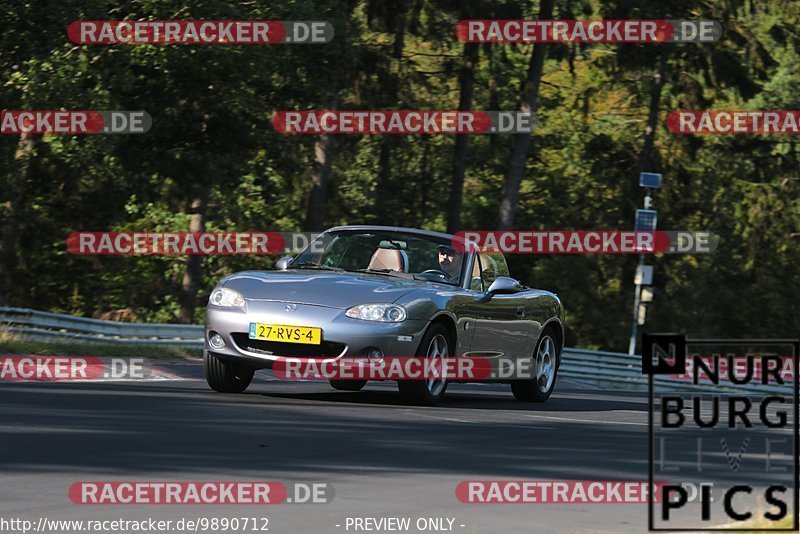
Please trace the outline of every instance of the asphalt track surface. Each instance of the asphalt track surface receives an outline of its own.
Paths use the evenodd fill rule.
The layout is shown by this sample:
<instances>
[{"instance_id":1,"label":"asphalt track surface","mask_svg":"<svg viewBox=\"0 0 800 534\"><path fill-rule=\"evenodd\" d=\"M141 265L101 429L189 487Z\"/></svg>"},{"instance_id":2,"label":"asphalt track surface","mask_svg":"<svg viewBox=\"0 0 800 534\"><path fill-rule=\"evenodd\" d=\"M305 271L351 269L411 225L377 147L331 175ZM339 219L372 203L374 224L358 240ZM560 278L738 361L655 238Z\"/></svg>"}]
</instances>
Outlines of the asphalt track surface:
<instances>
[{"instance_id":1,"label":"asphalt track surface","mask_svg":"<svg viewBox=\"0 0 800 534\"><path fill-rule=\"evenodd\" d=\"M39 519L164 519L211 517L269 517L269 532L357 532L347 526L347 517L372 517L453 518L452 532L646 532L648 506L641 504L474 505L462 503L455 497L455 485L464 480L517 479L648 480L647 395L642 393L598 391L560 380L552 398L545 405L515 402L507 385L451 384L444 402L435 408L402 405L393 383L370 383L362 392L334 392L326 383L277 381L261 371L245 394L219 394L207 389L199 364L171 365L159 380L65 383L0 383L0 517ZM330 504L284 504L272 506L75 506L66 496L72 482L89 480L224 481L234 480L329 483L336 493Z\"/></svg>"}]
</instances>

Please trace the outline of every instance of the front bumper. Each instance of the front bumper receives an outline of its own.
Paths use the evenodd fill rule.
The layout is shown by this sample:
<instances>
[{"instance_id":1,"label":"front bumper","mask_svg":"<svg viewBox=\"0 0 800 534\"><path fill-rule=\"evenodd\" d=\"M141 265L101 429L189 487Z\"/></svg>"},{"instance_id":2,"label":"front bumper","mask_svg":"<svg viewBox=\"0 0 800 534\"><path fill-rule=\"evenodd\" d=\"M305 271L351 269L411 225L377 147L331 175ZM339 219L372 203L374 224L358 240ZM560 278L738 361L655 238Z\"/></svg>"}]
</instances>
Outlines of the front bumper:
<instances>
[{"instance_id":1,"label":"front bumper","mask_svg":"<svg viewBox=\"0 0 800 534\"><path fill-rule=\"evenodd\" d=\"M287 302L256 300L247 300L244 309L222 308L208 305L205 316L205 349L223 359L236 360L257 368L271 368L274 361L282 357L295 357L337 359L347 356L365 356L370 348L378 348L388 357L407 357L414 356L428 323L420 320L408 320L398 323L384 323L359 320L347 317L343 309L301 304L296 304L296 309L289 311ZM249 340L249 324L254 322L290 326L318 327L322 329L322 345L307 345ZM214 332L220 335L225 343L225 347L219 349L210 347L208 339Z\"/></svg>"}]
</instances>

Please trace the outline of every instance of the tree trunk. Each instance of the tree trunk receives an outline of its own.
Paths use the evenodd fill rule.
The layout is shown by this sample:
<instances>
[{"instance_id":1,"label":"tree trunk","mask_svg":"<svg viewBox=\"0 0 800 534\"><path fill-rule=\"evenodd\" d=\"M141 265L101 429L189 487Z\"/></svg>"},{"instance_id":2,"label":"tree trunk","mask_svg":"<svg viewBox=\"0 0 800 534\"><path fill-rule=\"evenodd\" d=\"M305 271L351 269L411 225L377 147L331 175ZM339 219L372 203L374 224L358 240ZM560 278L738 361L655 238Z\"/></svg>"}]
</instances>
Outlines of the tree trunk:
<instances>
[{"instance_id":1,"label":"tree trunk","mask_svg":"<svg viewBox=\"0 0 800 534\"><path fill-rule=\"evenodd\" d=\"M500 110L500 99L498 87L498 83L500 76L496 58L497 48L493 43L487 44L486 52L488 59L489 78L487 84L489 96L489 110ZM489 157L490 161L494 162L500 136L494 135L489 135Z\"/></svg>"},{"instance_id":2,"label":"tree trunk","mask_svg":"<svg viewBox=\"0 0 800 534\"><path fill-rule=\"evenodd\" d=\"M182 280L181 303L179 318L179 323L190 324L194 323L194 312L197 305L197 292L202 281L202 255L189 255L185 272ZM210 186L204 185L197 196L192 200L190 211L191 215L189 228L189 232L203 232L205 228L205 222Z\"/></svg>"},{"instance_id":3,"label":"tree trunk","mask_svg":"<svg viewBox=\"0 0 800 534\"><path fill-rule=\"evenodd\" d=\"M389 225L393 220L387 220L388 210L387 201L391 196L390 192L391 170L391 157L394 141L393 136L385 135L381 138L377 173L378 175L376 188L375 211L374 215L377 220Z\"/></svg>"},{"instance_id":4,"label":"tree trunk","mask_svg":"<svg viewBox=\"0 0 800 534\"><path fill-rule=\"evenodd\" d=\"M18 238L17 203L10 199L5 202L2 207L2 237L0 240L0 306L7 306L9 303L10 291L14 284L13 281L18 261L16 253L16 246Z\"/></svg>"},{"instance_id":5,"label":"tree trunk","mask_svg":"<svg viewBox=\"0 0 800 534\"><path fill-rule=\"evenodd\" d=\"M645 172L656 172L656 168L659 164L657 155L654 151L654 144L656 131L660 109L660 103L662 90L666 82L665 76L666 72L666 54L662 51L659 55L657 62L657 66L650 89L648 115L648 119L645 133L643 149L640 155L639 162L640 171Z\"/></svg>"},{"instance_id":6,"label":"tree trunk","mask_svg":"<svg viewBox=\"0 0 800 534\"><path fill-rule=\"evenodd\" d=\"M461 214L463 203L463 189L465 173L467 165L467 154L469 142L469 135L463 134L457 134L455 141L451 181L447 233L454 233L459 230L461 222ZM472 108L475 70L478 57L479 45L475 43L465 43L463 54L463 62L459 76L460 93L458 110L467 111Z\"/></svg>"},{"instance_id":7,"label":"tree trunk","mask_svg":"<svg viewBox=\"0 0 800 534\"><path fill-rule=\"evenodd\" d=\"M525 165L532 138L531 132L516 134L505 180L499 212L498 229L508 229L513 226L521 181L525 172ZM524 86L524 96L521 111L535 113L538 107L538 99L539 89L548 43L540 42L534 45ZM545 20L552 19L553 6L554 0L542 0L540 5L539 20Z\"/></svg>"},{"instance_id":8,"label":"tree trunk","mask_svg":"<svg viewBox=\"0 0 800 534\"><path fill-rule=\"evenodd\" d=\"M328 185L331 172L333 156L333 135L322 134L316 140L314 146L314 161L311 174L312 188L309 198L305 222L305 231L318 231L323 229L324 213L328 190Z\"/></svg>"},{"instance_id":9,"label":"tree trunk","mask_svg":"<svg viewBox=\"0 0 800 534\"><path fill-rule=\"evenodd\" d=\"M9 176L7 189L8 199L1 207L0 217L2 224L0 231L0 306L8 305L11 301L12 290L15 286L15 275L19 261L17 250L21 212L24 202L26 185L31 182L33 171L33 159L37 148L42 138L42 134L25 133L20 136L15 158L19 171L19 176Z\"/></svg>"},{"instance_id":10,"label":"tree trunk","mask_svg":"<svg viewBox=\"0 0 800 534\"><path fill-rule=\"evenodd\" d=\"M399 84L403 55L406 26L407 0L400 0L396 6L397 14L395 20L393 49L392 53L391 70L386 77L386 107L396 107L399 102ZM375 215L386 224L393 223L394 219L386 220L386 217L392 213L388 208L388 199L392 197L391 184L392 175L391 170L392 153L398 141L396 135L384 135L381 140L378 168L378 178L376 188Z\"/></svg>"}]
</instances>

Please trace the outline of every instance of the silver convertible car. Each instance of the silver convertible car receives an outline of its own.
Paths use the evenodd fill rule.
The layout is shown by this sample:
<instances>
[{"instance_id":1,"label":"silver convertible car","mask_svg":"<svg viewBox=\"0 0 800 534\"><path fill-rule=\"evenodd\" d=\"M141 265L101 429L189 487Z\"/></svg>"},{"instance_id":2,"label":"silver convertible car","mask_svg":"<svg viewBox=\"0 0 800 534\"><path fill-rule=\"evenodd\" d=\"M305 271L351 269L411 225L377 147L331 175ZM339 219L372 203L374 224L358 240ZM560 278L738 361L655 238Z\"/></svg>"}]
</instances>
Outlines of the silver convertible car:
<instances>
[{"instance_id":1,"label":"silver convertible car","mask_svg":"<svg viewBox=\"0 0 800 534\"><path fill-rule=\"evenodd\" d=\"M209 387L219 392L240 393L248 387L256 369L272 368L287 357L320 361L337 361L344 358L361 358L374 363L390 357L421 361L473 358L489 363L491 370L477 379L434 372L419 380L397 380L400 392L412 404L434 405L444 394L449 381L491 381L508 383L518 400L540 402L547 400L554 389L564 341L564 311L556 294L526 287L511 277L503 254L478 252L459 246L453 235L407 228L376 226L341 226L325 231L297 256L279 259L276 271L243 271L223 278L211 293L205 317L204 370ZM357 391L365 385L366 379L334 379L329 380L334 389Z\"/></svg>"}]
</instances>

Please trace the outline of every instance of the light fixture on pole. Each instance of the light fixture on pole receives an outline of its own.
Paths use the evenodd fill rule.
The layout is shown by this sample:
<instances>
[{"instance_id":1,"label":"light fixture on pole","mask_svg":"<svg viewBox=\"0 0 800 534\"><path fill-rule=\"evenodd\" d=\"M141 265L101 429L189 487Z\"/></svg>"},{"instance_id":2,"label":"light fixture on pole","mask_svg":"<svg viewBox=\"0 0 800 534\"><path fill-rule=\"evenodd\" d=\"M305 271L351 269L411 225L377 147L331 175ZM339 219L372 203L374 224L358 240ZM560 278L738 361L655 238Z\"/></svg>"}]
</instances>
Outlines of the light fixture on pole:
<instances>
[{"instance_id":1,"label":"light fixture on pole","mask_svg":"<svg viewBox=\"0 0 800 534\"><path fill-rule=\"evenodd\" d=\"M635 354L638 331L638 326L644 325L646 318L646 305L642 305L643 301L643 286L652 286L653 267L644 264L644 255L639 255L639 263L634 280L635 290L631 334L628 353L632 355ZM634 231L655 232L657 225L657 211L652 209L652 192L656 189L661 187L662 177L661 173L640 172L639 186L645 188L644 209L637 209L635 218ZM648 303L652 301L652 289L648 289Z\"/></svg>"}]
</instances>

